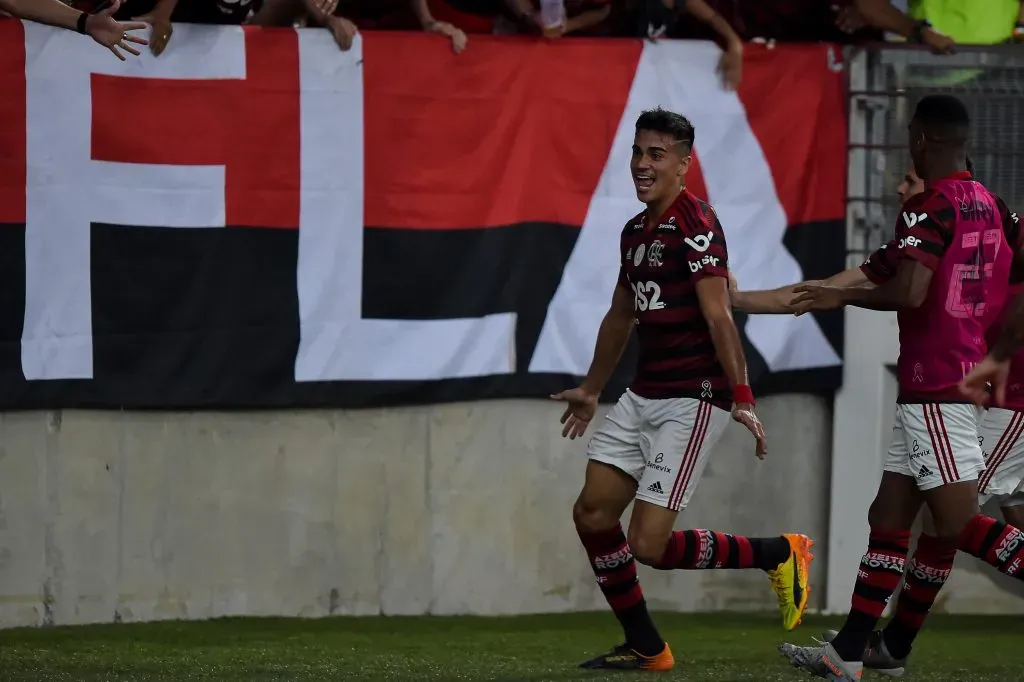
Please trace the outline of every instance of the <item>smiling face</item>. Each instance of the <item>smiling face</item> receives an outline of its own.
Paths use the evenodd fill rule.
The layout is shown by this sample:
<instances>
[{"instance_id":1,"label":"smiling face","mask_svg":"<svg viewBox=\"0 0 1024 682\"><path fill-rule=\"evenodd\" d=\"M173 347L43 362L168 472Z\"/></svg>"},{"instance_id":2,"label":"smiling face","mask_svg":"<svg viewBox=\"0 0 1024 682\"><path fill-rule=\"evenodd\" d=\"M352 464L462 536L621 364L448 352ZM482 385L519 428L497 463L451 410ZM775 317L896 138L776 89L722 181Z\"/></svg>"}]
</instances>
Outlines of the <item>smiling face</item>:
<instances>
[{"instance_id":1,"label":"smiling face","mask_svg":"<svg viewBox=\"0 0 1024 682\"><path fill-rule=\"evenodd\" d=\"M691 163L690 149L675 138L671 134L642 129L635 134L630 167L637 197L642 202L648 205L658 204L674 198L684 184L685 175Z\"/></svg>"}]
</instances>

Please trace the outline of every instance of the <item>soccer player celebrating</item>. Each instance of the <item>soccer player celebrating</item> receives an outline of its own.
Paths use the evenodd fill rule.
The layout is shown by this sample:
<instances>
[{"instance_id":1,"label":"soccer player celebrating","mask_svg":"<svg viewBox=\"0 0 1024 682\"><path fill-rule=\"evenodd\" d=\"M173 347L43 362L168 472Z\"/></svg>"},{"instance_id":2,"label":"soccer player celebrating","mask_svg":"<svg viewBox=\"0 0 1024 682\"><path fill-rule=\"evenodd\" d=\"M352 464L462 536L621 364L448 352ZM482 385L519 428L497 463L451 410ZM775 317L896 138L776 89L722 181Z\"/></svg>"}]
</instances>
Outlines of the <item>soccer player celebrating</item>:
<instances>
[{"instance_id":1,"label":"soccer player celebrating","mask_svg":"<svg viewBox=\"0 0 1024 682\"><path fill-rule=\"evenodd\" d=\"M662 570L758 568L767 572L778 596L785 628L794 629L807 605L811 540L803 535L751 538L704 530L673 531L678 512L686 507L704 470L712 448L731 419L742 423L756 439L756 457L764 458L767 448L763 427L756 416L739 334L732 319L728 285L728 256L723 230L712 208L685 190L685 176L690 164L695 131L687 119L678 114L658 109L642 113L637 121L631 163L637 196L648 208L625 224L620 240L621 266L609 311L602 320L589 373L580 386L551 397L569 403L562 416L563 436L581 437L594 416L600 394L617 363L635 325L641 351L635 379L590 441L584 486L573 508L574 522L601 589L624 630L626 643L580 667L670 671L674 666L673 655L651 620L638 580L634 560ZM619 522L625 508L635 500L627 538Z\"/></svg>"},{"instance_id":2,"label":"soccer player celebrating","mask_svg":"<svg viewBox=\"0 0 1024 682\"><path fill-rule=\"evenodd\" d=\"M1017 224L1003 220L1002 202L967 173L966 158L969 119L965 106L952 95L927 96L919 102L909 128L909 146L915 169L926 182L925 190L908 200L897 223L894 248L886 249L895 266L892 276L876 287L836 287L819 284L799 285L793 303L798 313L854 305L867 308L898 311L901 351L898 363L899 396L893 438L877 495L869 512L870 538L854 589L851 613L833 640L815 648L783 644L780 649L794 665L826 679L843 682L861 679L863 658L887 602L903 576L911 527L923 503L927 504L934 520L936 552L965 551L1014 576L1024 554L1019 530L979 513L977 479L986 466L978 440L978 412L962 396L957 386L967 370L982 359L984 334L994 314L1005 302L1011 266L1021 264L1021 232Z\"/></svg>"},{"instance_id":3,"label":"soccer player celebrating","mask_svg":"<svg viewBox=\"0 0 1024 682\"><path fill-rule=\"evenodd\" d=\"M885 629L873 632L862 658L864 666L894 677L902 676L912 644L953 567L956 549L938 537L926 508L923 518L923 528L913 555L908 559L903 589L900 593L893 617ZM1024 354L1019 354L1012 365L1015 375L1011 384L1017 388L1008 394L1006 409L990 408L982 420L979 439L983 449L986 467L979 478L979 506L991 499L996 499L1007 522L1016 527L1024 527L1024 495L1021 490L1021 481L1024 476L1024 394ZM850 269L824 281L831 286L877 286L894 276L898 263L898 240L893 240L879 249L859 267ZM793 311L792 302L796 285L769 291L738 292L734 294L734 309L766 313L785 313ZM901 205L925 189L924 183L911 166L897 190ZM997 198L1005 229L1013 230L1014 217ZM838 633L829 629L823 636L823 641L832 641ZM988 336L991 340L999 332L997 323L989 331ZM969 157L965 167L974 175Z\"/></svg>"}]
</instances>

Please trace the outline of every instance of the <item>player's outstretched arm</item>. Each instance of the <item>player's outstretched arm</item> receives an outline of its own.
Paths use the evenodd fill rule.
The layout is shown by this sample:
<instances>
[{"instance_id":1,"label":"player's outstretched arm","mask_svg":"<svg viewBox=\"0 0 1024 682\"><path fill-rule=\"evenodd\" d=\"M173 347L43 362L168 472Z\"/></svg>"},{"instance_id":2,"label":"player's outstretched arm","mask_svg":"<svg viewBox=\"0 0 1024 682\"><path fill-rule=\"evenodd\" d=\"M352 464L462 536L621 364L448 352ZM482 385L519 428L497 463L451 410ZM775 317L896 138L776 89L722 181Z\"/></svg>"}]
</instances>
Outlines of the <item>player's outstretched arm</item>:
<instances>
[{"instance_id":1,"label":"player's outstretched arm","mask_svg":"<svg viewBox=\"0 0 1024 682\"><path fill-rule=\"evenodd\" d=\"M879 286L873 288L859 287L833 287L821 285L805 284L796 287L797 297L793 302L799 314L813 310L828 310L850 305L873 310L888 311L919 307L925 301L934 271L919 261L905 258L900 263L893 277Z\"/></svg>"},{"instance_id":2,"label":"player's outstretched arm","mask_svg":"<svg viewBox=\"0 0 1024 682\"><path fill-rule=\"evenodd\" d=\"M753 411L753 396L749 387L747 367L740 336L732 315L728 280L722 277L705 276L695 282L695 288L702 314L708 326L717 357L733 389L734 401L733 417L747 427L756 438L756 457L763 458L768 450L763 428Z\"/></svg>"},{"instance_id":3,"label":"player's outstretched arm","mask_svg":"<svg viewBox=\"0 0 1024 682\"><path fill-rule=\"evenodd\" d=\"M793 302L796 296L795 288L801 284L819 284L836 287L866 287L871 288L875 286L860 267L845 270L822 281L808 281L797 284L789 285L770 290L740 291L730 290L733 310L751 314L791 314L797 312Z\"/></svg>"},{"instance_id":4,"label":"player's outstretched arm","mask_svg":"<svg viewBox=\"0 0 1024 682\"><path fill-rule=\"evenodd\" d=\"M630 291L624 286L621 278L615 288L611 305L600 325L593 358L586 377L579 387L553 394L551 398L568 404L560 420L563 425L562 436L574 439L583 435L596 411L598 399L620 359L633 328L634 304Z\"/></svg>"}]
</instances>

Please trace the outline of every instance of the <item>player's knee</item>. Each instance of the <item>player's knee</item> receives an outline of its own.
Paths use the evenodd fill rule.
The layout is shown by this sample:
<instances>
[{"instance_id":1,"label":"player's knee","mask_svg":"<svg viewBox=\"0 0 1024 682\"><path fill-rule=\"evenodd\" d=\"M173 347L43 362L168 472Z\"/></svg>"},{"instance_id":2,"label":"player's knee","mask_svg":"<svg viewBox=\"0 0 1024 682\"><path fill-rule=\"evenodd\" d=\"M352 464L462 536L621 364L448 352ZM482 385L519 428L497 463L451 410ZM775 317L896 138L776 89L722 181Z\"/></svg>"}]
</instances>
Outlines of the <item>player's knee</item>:
<instances>
[{"instance_id":1,"label":"player's knee","mask_svg":"<svg viewBox=\"0 0 1024 682\"><path fill-rule=\"evenodd\" d=\"M642 528L630 528L628 535L628 543L636 561L649 566L656 567L660 565L664 556L668 538L662 535L649 532Z\"/></svg>"},{"instance_id":2,"label":"player's knee","mask_svg":"<svg viewBox=\"0 0 1024 682\"><path fill-rule=\"evenodd\" d=\"M933 516L934 534L936 537L950 541L956 541L972 518L978 514L977 510L972 511L966 509L962 511L956 511L938 516Z\"/></svg>"},{"instance_id":3,"label":"player's knee","mask_svg":"<svg viewBox=\"0 0 1024 682\"><path fill-rule=\"evenodd\" d=\"M596 532L612 528L619 522L619 517L614 511L599 503L587 499L582 493L575 503L572 511L574 524L579 532Z\"/></svg>"},{"instance_id":4,"label":"player's knee","mask_svg":"<svg viewBox=\"0 0 1024 682\"><path fill-rule=\"evenodd\" d=\"M874 499L869 508L868 517L869 527L873 529L898 530L891 527L895 525L890 505L880 496Z\"/></svg>"},{"instance_id":5,"label":"player's knee","mask_svg":"<svg viewBox=\"0 0 1024 682\"><path fill-rule=\"evenodd\" d=\"M1024 528L1024 503L1018 504L1014 502L1013 506L1002 506L1002 513L1006 523L1019 529Z\"/></svg>"}]
</instances>

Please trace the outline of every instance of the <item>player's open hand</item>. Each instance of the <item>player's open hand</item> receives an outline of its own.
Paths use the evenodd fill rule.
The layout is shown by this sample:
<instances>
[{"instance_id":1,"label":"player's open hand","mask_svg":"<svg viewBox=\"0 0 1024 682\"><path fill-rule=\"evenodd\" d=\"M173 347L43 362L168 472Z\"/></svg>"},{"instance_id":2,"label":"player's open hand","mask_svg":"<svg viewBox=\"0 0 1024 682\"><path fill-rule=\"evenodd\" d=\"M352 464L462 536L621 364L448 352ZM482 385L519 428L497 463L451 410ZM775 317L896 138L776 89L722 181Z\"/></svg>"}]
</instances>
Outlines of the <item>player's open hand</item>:
<instances>
[{"instance_id":1,"label":"player's open hand","mask_svg":"<svg viewBox=\"0 0 1024 682\"><path fill-rule=\"evenodd\" d=\"M986 406L994 396L996 406L1005 404L1006 387L1010 365L1009 361L999 362L990 356L986 356L983 361L977 364L959 383L959 389L963 394L978 406Z\"/></svg>"},{"instance_id":2,"label":"player's open hand","mask_svg":"<svg viewBox=\"0 0 1024 682\"><path fill-rule=\"evenodd\" d=\"M762 424L754 412L752 405L744 403L734 405L731 418L740 423L751 432L756 441L756 445L755 454L757 458L763 460L767 453L767 442L765 432Z\"/></svg>"},{"instance_id":3,"label":"player's open hand","mask_svg":"<svg viewBox=\"0 0 1024 682\"><path fill-rule=\"evenodd\" d=\"M799 315L816 310L829 310L842 307L844 303L841 289L813 282L806 282L794 287L793 291L795 295L791 303L795 314Z\"/></svg>"},{"instance_id":4,"label":"player's open hand","mask_svg":"<svg viewBox=\"0 0 1024 682\"><path fill-rule=\"evenodd\" d=\"M590 392L582 387L578 387L549 396L554 400L562 401L568 404L560 420L563 425L562 436L574 439L582 436L595 415L598 402L598 394Z\"/></svg>"}]
</instances>

